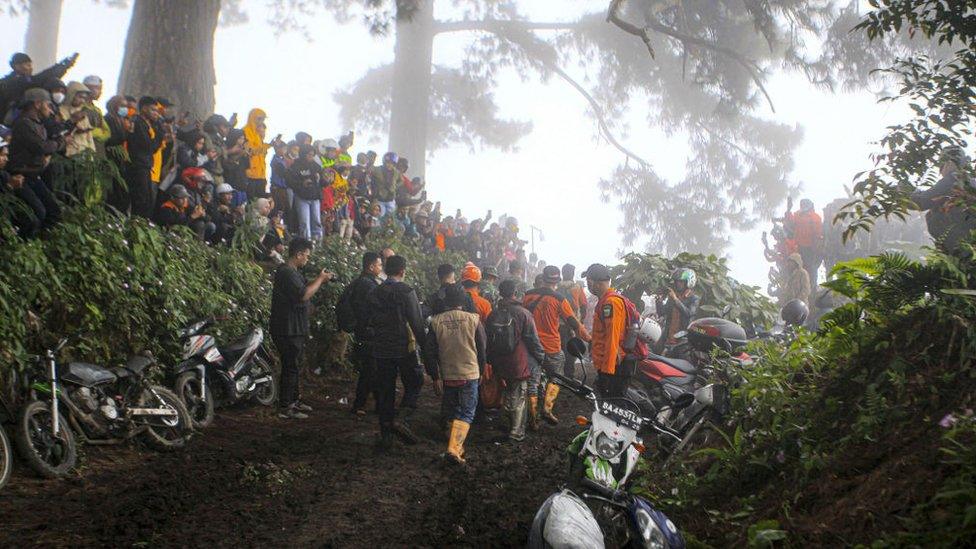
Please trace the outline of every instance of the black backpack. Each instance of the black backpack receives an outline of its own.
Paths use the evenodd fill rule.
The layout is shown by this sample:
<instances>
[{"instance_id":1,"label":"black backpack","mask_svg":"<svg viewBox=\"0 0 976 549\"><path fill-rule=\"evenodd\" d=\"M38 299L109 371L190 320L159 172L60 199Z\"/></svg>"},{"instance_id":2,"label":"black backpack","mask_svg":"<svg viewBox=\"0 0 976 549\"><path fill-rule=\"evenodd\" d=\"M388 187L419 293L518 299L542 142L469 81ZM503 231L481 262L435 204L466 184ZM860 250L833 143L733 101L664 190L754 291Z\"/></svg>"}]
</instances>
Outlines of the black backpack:
<instances>
[{"instance_id":1,"label":"black backpack","mask_svg":"<svg viewBox=\"0 0 976 549\"><path fill-rule=\"evenodd\" d=\"M502 356L511 354L517 349L519 339L516 330L516 324L514 316L508 306L502 306L495 309L489 316L486 321L487 345L487 351L490 356Z\"/></svg>"}]
</instances>

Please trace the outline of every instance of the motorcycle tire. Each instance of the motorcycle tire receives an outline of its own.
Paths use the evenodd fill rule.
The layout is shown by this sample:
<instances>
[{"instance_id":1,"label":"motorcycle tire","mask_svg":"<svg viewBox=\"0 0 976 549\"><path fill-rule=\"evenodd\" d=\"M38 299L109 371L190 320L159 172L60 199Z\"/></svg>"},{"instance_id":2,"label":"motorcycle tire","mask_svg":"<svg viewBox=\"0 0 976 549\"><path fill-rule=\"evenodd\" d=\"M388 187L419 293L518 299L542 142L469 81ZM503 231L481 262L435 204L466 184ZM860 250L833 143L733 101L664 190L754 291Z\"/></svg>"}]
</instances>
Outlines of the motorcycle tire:
<instances>
[{"instance_id":1,"label":"motorcycle tire","mask_svg":"<svg viewBox=\"0 0 976 549\"><path fill-rule=\"evenodd\" d=\"M48 402L35 400L24 406L20 413L15 438L19 453L29 467L42 477L51 479L62 478L75 468L77 461L77 450L74 434L65 418L59 414L60 434L55 437L51 432L51 410Z\"/></svg>"},{"instance_id":2,"label":"motorcycle tire","mask_svg":"<svg viewBox=\"0 0 976 549\"><path fill-rule=\"evenodd\" d=\"M13 466L13 461L12 450L9 438L4 428L0 424L0 491L9 480Z\"/></svg>"},{"instance_id":3,"label":"motorcycle tire","mask_svg":"<svg viewBox=\"0 0 976 549\"><path fill-rule=\"evenodd\" d=\"M686 453L692 449L696 449L706 447L711 438L714 428L711 410L705 409L700 412L688 423L691 427L686 431L680 442L678 442L668 454L664 463L666 465L676 458Z\"/></svg>"},{"instance_id":4,"label":"motorcycle tire","mask_svg":"<svg viewBox=\"0 0 976 549\"><path fill-rule=\"evenodd\" d=\"M275 402L277 398L277 380L273 370L267 362L258 356L254 358L256 362L252 372L255 377L261 377L265 375L272 377L270 383L263 384L254 392L253 397L258 403L264 406L272 406Z\"/></svg>"},{"instance_id":5,"label":"motorcycle tire","mask_svg":"<svg viewBox=\"0 0 976 549\"><path fill-rule=\"evenodd\" d=\"M160 386L154 385L143 391L139 399L138 405L142 407L154 407L162 405L176 410L177 414L175 418L165 417L147 421L147 430L143 434L143 439L150 448L162 452L176 451L184 447L191 436L193 429L193 421L186 407L177 395L173 392Z\"/></svg>"},{"instance_id":6,"label":"motorcycle tire","mask_svg":"<svg viewBox=\"0 0 976 549\"><path fill-rule=\"evenodd\" d=\"M176 380L174 387L174 391L180 398L190 415L194 428L199 429L207 427L213 422L215 416L213 396L209 384L204 384L204 400L200 400L200 386L203 382L197 372L188 371L181 374Z\"/></svg>"}]
</instances>

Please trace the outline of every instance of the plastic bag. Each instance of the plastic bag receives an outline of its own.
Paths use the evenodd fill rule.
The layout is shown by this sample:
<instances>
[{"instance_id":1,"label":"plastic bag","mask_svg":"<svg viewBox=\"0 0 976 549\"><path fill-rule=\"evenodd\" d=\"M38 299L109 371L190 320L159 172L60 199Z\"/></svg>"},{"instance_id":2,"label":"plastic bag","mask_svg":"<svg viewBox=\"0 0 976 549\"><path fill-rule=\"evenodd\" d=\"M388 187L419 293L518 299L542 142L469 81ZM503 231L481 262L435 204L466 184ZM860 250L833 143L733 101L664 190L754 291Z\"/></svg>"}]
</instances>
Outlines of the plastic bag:
<instances>
[{"instance_id":1,"label":"plastic bag","mask_svg":"<svg viewBox=\"0 0 976 549\"><path fill-rule=\"evenodd\" d=\"M599 525L588 507L571 492L565 490L553 496L548 517L543 532L543 536L546 542L555 549L601 549L605 547L603 535Z\"/></svg>"}]
</instances>

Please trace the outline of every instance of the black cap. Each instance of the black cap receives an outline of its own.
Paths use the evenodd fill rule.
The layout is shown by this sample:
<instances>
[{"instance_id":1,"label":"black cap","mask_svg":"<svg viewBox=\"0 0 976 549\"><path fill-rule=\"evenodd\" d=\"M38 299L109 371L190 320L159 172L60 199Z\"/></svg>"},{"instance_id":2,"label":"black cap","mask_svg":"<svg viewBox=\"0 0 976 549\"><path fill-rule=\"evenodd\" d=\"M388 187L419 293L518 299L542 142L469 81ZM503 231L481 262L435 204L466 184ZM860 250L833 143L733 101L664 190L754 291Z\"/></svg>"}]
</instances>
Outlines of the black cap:
<instances>
[{"instance_id":1,"label":"black cap","mask_svg":"<svg viewBox=\"0 0 976 549\"><path fill-rule=\"evenodd\" d=\"M605 266L601 264L596 263L589 266L583 274L583 278L599 281L611 281L611 274L609 269Z\"/></svg>"},{"instance_id":2,"label":"black cap","mask_svg":"<svg viewBox=\"0 0 976 549\"><path fill-rule=\"evenodd\" d=\"M466 302L466 290L459 284L452 284L444 287L445 305L449 307L460 307Z\"/></svg>"},{"instance_id":3,"label":"black cap","mask_svg":"<svg viewBox=\"0 0 976 549\"><path fill-rule=\"evenodd\" d=\"M543 278L546 283L549 284L557 283L561 281L561 273L559 268L553 265L549 265L551 266L546 266L543 270Z\"/></svg>"}]
</instances>

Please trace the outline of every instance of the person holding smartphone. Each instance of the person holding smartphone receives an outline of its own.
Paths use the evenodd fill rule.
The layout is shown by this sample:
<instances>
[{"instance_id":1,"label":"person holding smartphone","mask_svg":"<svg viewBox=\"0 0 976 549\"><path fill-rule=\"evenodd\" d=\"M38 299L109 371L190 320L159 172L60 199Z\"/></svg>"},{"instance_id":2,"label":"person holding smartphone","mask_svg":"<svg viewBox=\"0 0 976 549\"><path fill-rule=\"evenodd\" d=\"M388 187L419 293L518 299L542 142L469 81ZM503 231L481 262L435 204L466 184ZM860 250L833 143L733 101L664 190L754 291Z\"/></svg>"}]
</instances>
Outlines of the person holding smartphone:
<instances>
[{"instance_id":1,"label":"person holding smartphone","mask_svg":"<svg viewBox=\"0 0 976 549\"><path fill-rule=\"evenodd\" d=\"M295 238L289 243L287 261L276 270L274 277L270 323L270 331L272 339L281 359L281 371L279 401L279 417L283 419L305 419L312 408L300 400L300 365L309 331L309 302L324 284L334 278L335 274L322 270L311 283L307 281L300 271L309 261L313 245L306 238Z\"/></svg>"}]
</instances>

